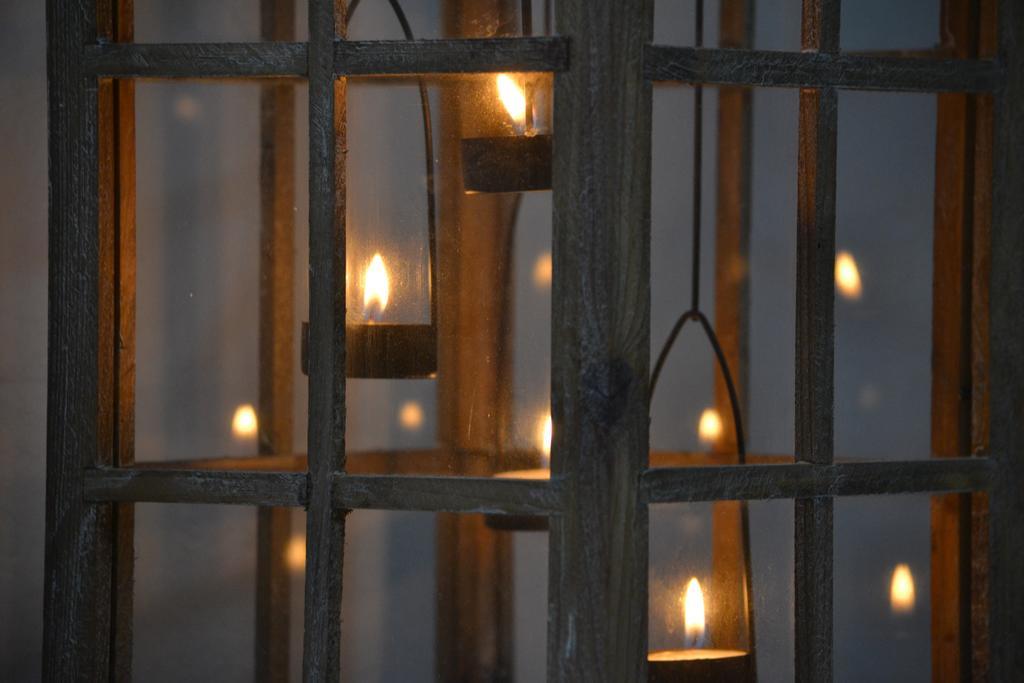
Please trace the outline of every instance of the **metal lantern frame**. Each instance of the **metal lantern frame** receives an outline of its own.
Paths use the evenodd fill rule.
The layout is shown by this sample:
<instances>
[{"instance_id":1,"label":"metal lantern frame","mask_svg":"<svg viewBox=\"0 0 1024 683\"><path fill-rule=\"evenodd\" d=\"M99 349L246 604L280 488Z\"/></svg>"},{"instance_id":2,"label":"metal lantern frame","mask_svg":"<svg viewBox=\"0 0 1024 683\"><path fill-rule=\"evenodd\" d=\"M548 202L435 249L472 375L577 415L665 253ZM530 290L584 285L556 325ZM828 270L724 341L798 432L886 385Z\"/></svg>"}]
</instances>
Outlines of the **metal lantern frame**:
<instances>
[{"instance_id":1,"label":"metal lantern frame","mask_svg":"<svg viewBox=\"0 0 1024 683\"><path fill-rule=\"evenodd\" d=\"M344 0L309 0L309 41L292 43L285 3L265 2L263 43L135 44L131 0L48 0L50 214L49 349L44 636L44 677L50 681L130 678L134 502L212 503L256 506L260 511L259 589L270 596L281 571L273 550L287 531L287 508L307 509L303 670L306 681L337 680L340 674L342 567L346 513L366 509L547 516L550 530L548 672L549 681L642 681L647 674L648 505L658 503L792 498L795 508L795 672L800 681L830 681L833 674L833 504L836 496L943 493L933 511L933 543L960 575L983 576L987 587L947 617L958 646L944 650L959 672L978 666L995 681L1023 680L1024 548L1024 315L1024 154L1024 6L1018 0L944 1L944 13L968 12L977 20L951 23L977 32L927 54L848 54L839 50L840 0L804 0L802 51L772 52L749 49L749 4L727 3L738 19L717 49L652 45L653 0L558 0L555 37L350 42L344 38ZM554 72L552 409L555 426L550 482L422 474L362 474L345 455L345 414L344 215L345 82L347 77L507 72ZM185 462L159 468L134 464L134 78L305 78L309 85L309 459L290 455L291 420L275 402L290 406L291 331L282 339L273 328L261 336L261 444L262 458ZM795 452L790 461L691 466L649 455L651 108L654 81L720 86L738 123L723 128L742 148L750 87L780 87L800 90L797 226ZM967 380L969 405L965 416L963 382L933 388L933 449L938 457L922 461L842 462L833 453L834 285L837 95L840 88L940 93L940 128L962 143L941 148L938 163L956 171L935 198L961 211L936 233L936 264L948 277L936 279L935 372ZM285 192L264 198L268 302L292 275L274 271L280 223L266 217L293 206ZM257 608L258 636L265 645L282 639L272 597ZM293 162L264 146L263 177L286 177ZM268 680L281 671L280 651L258 650L257 676ZM263 85L263 112L282 106L287 79ZM483 656L469 639L459 644L477 664ZM269 471L284 461L303 463L299 471Z\"/></svg>"}]
</instances>

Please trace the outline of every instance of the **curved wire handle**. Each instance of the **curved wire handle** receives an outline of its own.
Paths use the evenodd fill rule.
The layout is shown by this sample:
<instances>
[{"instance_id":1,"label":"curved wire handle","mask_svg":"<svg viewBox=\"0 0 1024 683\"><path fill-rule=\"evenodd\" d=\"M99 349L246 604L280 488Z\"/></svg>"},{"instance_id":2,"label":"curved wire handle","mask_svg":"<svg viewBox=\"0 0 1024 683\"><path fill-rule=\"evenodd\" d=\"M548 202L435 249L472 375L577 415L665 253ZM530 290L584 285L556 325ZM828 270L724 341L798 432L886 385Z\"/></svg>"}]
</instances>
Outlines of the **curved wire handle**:
<instances>
[{"instance_id":1,"label":"curved wire handle","mask_svg":"<svg viewBox=\"0 0 1024 683\"><path fill-rule=\"evenodd\" d=\"M428 245L431 325L437 326L437 297L435 292L437 279L436 199L432 119L429 96L424 78L417 78L420 96L424 135L427 201ZM398 0L388 0L394 14L401 27L406 40L415 40L414 35L406 15ZM345 20L346 28L360 4L361 0L352 0L347 9Z\"/></svg>"},{"instance_id":2,"label":"curved wire handle","mask_svg":"<svg viewBox=\"0 0 1024 683\"><path fill-rule=\"evenodd\" d=\"M688 321L695 320L700 323L715 354L717 364L723 376L727 387L735 431L739 464L746 464L745 442L737 390L722 348L712 327L704 314L699 309L691 309L681 315L673 327L659 355L653 372L649 390L649 402L652 401L660 374L680 332Z\"/></svg>"}]
</instances>

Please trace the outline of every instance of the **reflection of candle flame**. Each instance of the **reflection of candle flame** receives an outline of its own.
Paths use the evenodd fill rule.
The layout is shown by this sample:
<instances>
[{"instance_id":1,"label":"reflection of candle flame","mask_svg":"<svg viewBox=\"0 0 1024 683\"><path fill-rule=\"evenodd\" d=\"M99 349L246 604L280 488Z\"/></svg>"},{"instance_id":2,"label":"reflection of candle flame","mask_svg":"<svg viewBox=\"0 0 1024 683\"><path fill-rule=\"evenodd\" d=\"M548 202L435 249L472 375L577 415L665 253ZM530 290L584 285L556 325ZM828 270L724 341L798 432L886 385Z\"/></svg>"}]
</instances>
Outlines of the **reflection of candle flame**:
<instances>
[{"instance_id":1,"label":"reflection of candle flame","mask_svg":"<svg viewBox=\"0 0 1024 683\"><path fill-rule=\"evenodd\" d=\"M547 414L541 421L538 431L540 445L545 465L549 462L550 457L553 429L551 414Z\"/></svg>"},{"instance_id":2,"label":"reflection of candle flame","mask_svg":"<svg viewBox=\"0 0 1024 683\"><path fill-rule=\"evenodd\" d=\"M533 280L536 287L540 289L550 286L552 281L553 268L552 257L549 252L545 252L538 257L535 263L533 271Z\"/></svg>"},{"instance_id":3,"label":"reflection of candle flame","mask_svg":"<svg viewBox=\"0 0 1024 683\"><path fill-rule=\"evenodd\" d=\"M496 82L499 97L506 110L516 125L521 126L525 124L526 116L526 100L524 90L510 75L502 73L497 75Z\"/></svg>"},{"instance_id":4,"label":"reflection of candle flame","mask_svg":"<svg viewBox=\"0 0 1024 683\"><path fill-rule=\"evenodd\" d=\"M416 431L422 426L424 419L424 414L421 405L415 401L407 401L401 406L399 414L399 420L401 427L408 431Z\"/></svg>"},{"instance_id":5,"label":"reflection of candle flame","mask_svg":"<svg viewBox=\"0 0 1024 683\"><path fill-rule=\"evenodd\" d=\"M890 593L891 608L894 614L907 614L913 611L915 604L915 588L913 576L908 565L901 563L896 566L892 575Z\"/></svg>"},{"instance_id":6,"label":"reflection of candle flame","mask_svg":"<svg viewBox=\"0 0 1024 683\"><path fill-rule=\"evenodd\" d=\"M293 536L289 541L286 550L286 562L289 568L294 571L301 571L305 568L306 554L306 545L304 536Z\"/></svg>"},{"instance_id":7,"label":"reflection of candle flame","mask_svg":"<svg viewBox=\"0 0 1024 683\"><path fill-rule=\"evenodd\" d=\"M389 277L381 255L375 252L366 271L364 281L364 314L368 320L376 320L387 307L390 292Z\"/></svg>"},{"instance_id":8,"label":"reflection of candle flame","mask_svg":"<svg viewBox=\"0 0 1024 683\"><path fill-rule=\"evenodd\" d=\"M232 432L236 437L246 439L254 437L257 433L258 423L256 413L254 407L250 404L244 404L237 407L232 418Z\"/></svg>"},{"instance_id":9,"label":"reflection of candle flame","mask_svg":"<svg viewBox=\"0 0 1024 683\"><path fill-rule=\"evenodd\" d=\"M835 267L835 281L838 292L845 298L855 300L860 298L862 291L862 285L858 265L852 254L846 251L841 251L836 254Z\"/></svg>"},{"instance_id":10,"label":"reflection of candle flame","mask_svg":"<svg viewBox=\"0 0 1024 683\"><path fill-rule=\"evenodd\" d=\"M717 410L713 408L707 408L701 414L698 426L698 435L701 441L710 444L716 443L723 433L723 422Z\"/></svg>"},{"instance_id":11,"label":"reflection of candle flame","mask_svg":"<svg viewBox=\"0 0 1024 683\"><path fill-rule=\"evenodd\" d=\"M698 580L694 577L688 582L684 597L682 598L686 645L700 647L703 643L705 632L705 606L703 593Z\"/></svg>"}]
</instances>

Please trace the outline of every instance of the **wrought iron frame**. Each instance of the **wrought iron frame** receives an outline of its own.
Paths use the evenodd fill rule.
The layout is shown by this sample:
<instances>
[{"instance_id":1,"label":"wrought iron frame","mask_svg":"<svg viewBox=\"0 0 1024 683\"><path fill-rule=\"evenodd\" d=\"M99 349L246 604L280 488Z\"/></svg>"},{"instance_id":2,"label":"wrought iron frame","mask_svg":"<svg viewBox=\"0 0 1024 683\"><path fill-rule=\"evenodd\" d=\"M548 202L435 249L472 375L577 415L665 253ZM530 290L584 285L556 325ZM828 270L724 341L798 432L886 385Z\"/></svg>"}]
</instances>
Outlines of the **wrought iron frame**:
<instances>
[{"instance_id":1,"label":"wrought iron frame","mask_svg":"<svg viewBox=\"0 0 1024 683\"><path fill-rule=\"evenodd\" d=\"M998 681L1023 679L1024 547L1024 327L1024 225L1024 7L1015 0L998 0L998 48L991 58L850 55L839 51L839 0L804 0L802 52L652 46L652 0L561 0L555 17L559 37L396 41L345 41L343 0L309 0L309 41L220 44L132 44L130 0L49 0L47 4L50 137L50 295L44 675L48 681L130 677L132 503L146 501L306 508L307 558L303 664L306 680L338 680L344 519L349 510L372 509L549 516L550 526L548 677L551 681L643 681L646 673L648 514L649 503L786 498L795 500L796 673L799 681L832 679L833 500L845 495L988 492L988 602L990 677ZM344 205L345 76L548 71L555 72L553 349L552 404L555 426L551 482L500 480L484 477L367 475L348 472L344 442L345 336L343 301ZM161 469L133 465L132 409L134 342L133 220L116 194L133 188L131 155L105 156L118 140L130 146L132 117L111 117L119 107L131 109L132 78L303 78L309 81L310 244L309 451L307 471L266 471L275 457L230 470L202 460ZM987 318L990 440L978 452L925 461L836 463L833 454L833 283L837 89L992 94L991 274ZM650 177L652 80L695 84L800 88L795 463L649 468L648 444Z\"/></svg>"}]
</instances>

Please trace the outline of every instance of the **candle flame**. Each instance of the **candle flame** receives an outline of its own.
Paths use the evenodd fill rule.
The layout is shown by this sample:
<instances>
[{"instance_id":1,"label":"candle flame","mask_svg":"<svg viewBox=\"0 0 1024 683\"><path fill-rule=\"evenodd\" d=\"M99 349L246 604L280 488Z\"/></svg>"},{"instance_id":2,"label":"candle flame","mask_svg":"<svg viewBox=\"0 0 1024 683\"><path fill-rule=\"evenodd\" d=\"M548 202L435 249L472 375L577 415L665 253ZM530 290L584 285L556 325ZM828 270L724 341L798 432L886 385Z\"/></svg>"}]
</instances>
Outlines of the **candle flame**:
<instances>
[{"instance_id":1,"label":"candle flame","mask_svg":"<svg viewBox=\"0 0 1024 683\"><path fill-rule=\"evenodd\" d=\"M399 413L399 421L402 428L408 431L416 431L421 428L424 420L424 413L420 404L415 401L407 401L401 407Z\"/></svg>"},{"instance_id":2,"label":"candle flame","mask_svg":"<svg viewBox=\"0 0 1024 683\"><path fill-rule=\"evenodd\" d=\"M894 614L908 614L913 611L915 604L915 588L913 576L907 564L901 563L896 566L892 575L890 590L891 609Z\"/></svg>"},{"instance_id":3,"label":"candle flame","mask_svg":"<svg viewBox=\"0 0 1024 683\"><path fill-rule=\"evenodd\" d=\"M705 603L702 589L696 577L692 577L688 583L682 600L686 643L688 647L700 647L703 643L705 632Z\"/></svg>"},{"instance_id":4,"label":"candle flame","mask_svg":"<svg viewBox=\"0 0 1024 683\"><path fill-rule=\"evenodd\" d=\"M364 314L368 320L377 320L386 308L388 303L390 291L389 277L381 253L375 253L366 271L364 279L364 293L363 297L364 309Z\"/></svg>"},{"instance_id":5,"label":"candle flame","mask_svg":"<svg viewBox=\"0 0 1024 683\"><path fill-rule=\"evenodd\" d=\"M549 463L550 457L553 429L552 418L550 413L543 417L539 424L538 433L538 438L543 457L544 464Z\"/></svg>"},{"instance_id":6,"label":"candle flame","mask_svg":"<svg viewBox=\"0 0 1024 683\"><path fill-rule=\"evenodd\" d=\"M258 421L254 407L250 404L244 404L237 407L232 418L232 432L236 437L248 439L256 436L258 428Z\"/></svg>"},{"instance_id":7,"label":"candle flame","mask_svg":"<svg viewBox=\"0 0 1024 683\"><path fill-rule=\"evenodd\" d=\"M525 124L526 116L526 99L524 90L510 74L501 73L496 76L496 83L499 97L506 110L516 125L521 126Z\"/></svg>"},{"instance_id":8,"label":"candle flame","mask_svg":"<svg viewBox=\"0 0 1024 683\"><path fill-rule=\"evenodd\" d=\"M837 253L834 267L836 287L841 296L848 299L855 300L860 299L862 292L862 284L858 266L852 254L846 251L841 251Z\"/></svg>"},{"instance_id":9,"label":"candle flame","mask_svg":"<svg viewBox=\"0 0 1024 683\"><path fill-rule=\"evenodd\" d=\"M701 441L709 444L713 444L717 442L723 433L723 423L720 415L716 409L712 408L706 408L701 414L698 426L698 436Z\"/></svg>"},{"instance_id":10,"label":"candle flame","mask_svg":"<svg viewBox=\"0 0 1024 683\"><path fill-rule=\"evenodd\" d=\"M306 558L306 544L304 536L293 536L289 541L285 551L287 565L290 569L297 572L301 571L305 568Z\"/></svg>"},{"instance_id":11,"label":"candle flame","mask_svg":"<svg viewBox=\"0 0 1024 683\"><path fill-rule=\"evenodd\" d=\"M535 286L539 289L543 289L548 287L552 284L553 267L552 256L550 252L545 252L538 257L534 265L533 274L533 279Z\"/></svg>"}]
</instances>

